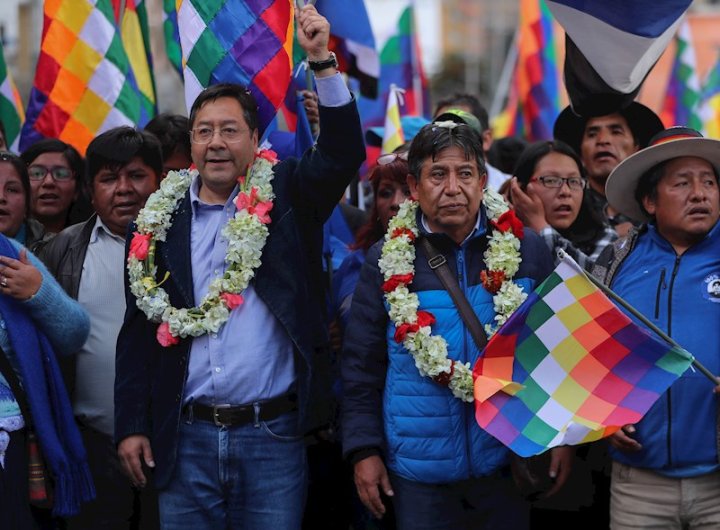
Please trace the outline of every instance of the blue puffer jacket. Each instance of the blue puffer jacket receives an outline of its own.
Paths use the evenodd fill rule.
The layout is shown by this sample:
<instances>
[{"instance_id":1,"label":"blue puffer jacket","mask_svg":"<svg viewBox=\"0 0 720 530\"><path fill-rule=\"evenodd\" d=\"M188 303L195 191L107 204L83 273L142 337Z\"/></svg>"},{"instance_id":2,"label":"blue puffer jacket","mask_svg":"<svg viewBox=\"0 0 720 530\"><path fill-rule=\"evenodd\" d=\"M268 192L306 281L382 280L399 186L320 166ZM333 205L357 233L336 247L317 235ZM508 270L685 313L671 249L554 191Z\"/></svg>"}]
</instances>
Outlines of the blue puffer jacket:
<instances>
[{"instance_id":1,"label":"blue puffer jacket","mask_svg":"<svg viewBox=\"0 0 720 530\"><path fill-rule=\"evenodd\" d=\"M692 354L714 374L720 374L720 342L718 334L720 313L720 227L718 223L704 239L679 256L653 225L606 250L599 260L600 265L609 268L604 282ZM705 376L691 368L687 370L655 404L636 426L635 438L643 447L639 452L627 453L611 450L612 458L630 466L648 468L673 476L692 476L709 472L718 467L718 398L712 393L713 385Z\"/></svg>"},{"instance_id":2,"label":"blue puffer jacket","mask_svg":"<svg viewBox=\"0 0 720 530\"><path fill-rule=\"evenodd\" d=\"M473 405L464 403L453 396L450 390L419 374L412 357L403 346L394 341L394 326L389 320L381 286L383 279L377 265L382 243L378 243L369 251L353 300L345 341L342 370L344 391L342 424L344 451L347 456L366 450L381 452L390 470L407 479L425 483L446 483L491 474L508 463L509 451L478 426L475 420ZM433 334L440 334L448 341L448 357L474 365L479 353L452 300L428 265L422 250L416 247L415 276L410 288L419 295L420 309L432 312L438 321L433 327ZM444 254L466 296L483 324L491 323L494 316L492 297L480 284L480 273L485 267L483 256L487 243L484 216L480 229L460 247L443 234L427 234L434 246ZM514 280L529 292L552 271L552 259L542 240L534 232L526 231L521 250L523 262Z\"/></svg>"}]
</instances>

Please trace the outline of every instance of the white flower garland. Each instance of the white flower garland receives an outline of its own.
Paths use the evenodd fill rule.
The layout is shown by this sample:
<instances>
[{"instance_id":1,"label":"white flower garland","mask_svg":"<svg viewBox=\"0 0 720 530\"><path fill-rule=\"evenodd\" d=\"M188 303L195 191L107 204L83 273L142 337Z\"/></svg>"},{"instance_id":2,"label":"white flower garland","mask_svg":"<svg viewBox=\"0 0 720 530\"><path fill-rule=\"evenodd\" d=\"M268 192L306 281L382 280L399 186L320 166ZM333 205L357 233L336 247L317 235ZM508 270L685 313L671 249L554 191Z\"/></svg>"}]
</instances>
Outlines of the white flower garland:
<instances>
[{"instance_id":1,"label":"white flower garland","mask_svg":"<svg viewBox=\"0 0 720 530\"><path fill-rule=\"evenodd\" d=\"M238 178L240 190L234 201L237 211L221 232L228 242L226 257L227 268L224 274L211 282L207 294L198 306L189 309L172 307L168 294L161 286L168 276L158 282L156 278L157 270L154 260L157 240L164 242L174 213L198 172L194 170L171 171L161 183L160 188L150 196L137 218L137 229L132 240L127 263L131 291L137 299L137 305L151 321L160 323L157 335L158 340L164 347L179 343L179 338L194 337L219 330L229 317L230 311L242 303L242 293L249 284L261 262L261 257L268 235L269 212L272 208L274 197L272 182L274 176L273 167L277 161L272 151L262 150L257 152L247 176Z\"/></svg>"},{"instance_id":2,"label":"white flower garland","mask_svg":"<svg viewBox=\"0 0 720 530\"><path fill-rule=\"evenodd\" d=\"M413 356L418 370L422 376L428 376L449 387L455 397L467 402L473 402L473 389L472 370L469 363L462 363L447 359L447 341L440 335L432 335L430 326L435 320L432 314L418 310L419 304L418 296L407 289L414 276L415 247L414 242L418 235L417 214L418 203L409 199L401 205L397 214L390 221L378 266L384 277L385 298L390 307L389 315L396 327L395 340L402 343ZM484 202L487 213L494 226L484 257L487 269L482 276L482 283L490 292L494 292L495 326L486 326L487 335L491 336L523 302L527 296L520 286L511 281L521 264L520 239L513 231L518 229L517 220L502 197L491 189L485 189Z\"/></svg>"}]
</instances>

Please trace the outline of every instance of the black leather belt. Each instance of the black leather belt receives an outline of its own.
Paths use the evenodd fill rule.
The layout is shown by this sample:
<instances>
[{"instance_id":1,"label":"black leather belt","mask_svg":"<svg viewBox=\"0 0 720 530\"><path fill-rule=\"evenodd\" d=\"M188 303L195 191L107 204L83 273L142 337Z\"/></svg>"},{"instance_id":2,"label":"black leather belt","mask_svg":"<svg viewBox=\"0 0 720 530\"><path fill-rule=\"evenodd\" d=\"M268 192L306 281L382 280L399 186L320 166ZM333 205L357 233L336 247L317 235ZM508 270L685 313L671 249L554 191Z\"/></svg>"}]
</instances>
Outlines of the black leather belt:
<instances>
[{"instance_id":1,"label":"black leather belt","mask_svg":"<svg viewBox=\"0 0 720 530\"><path fill-rule=\"evenodd\" d=\"M190 403L183 408L183 417L191 420L199 420L213 423L218 426L231 427L255 422L255 406L258 406L258 421L268 421L276 418L281 415L297 409L297 399L295 395L286 395L265 401L237 406L227 405L210 406L197 403Z\"/></svg>"}]
</instances>

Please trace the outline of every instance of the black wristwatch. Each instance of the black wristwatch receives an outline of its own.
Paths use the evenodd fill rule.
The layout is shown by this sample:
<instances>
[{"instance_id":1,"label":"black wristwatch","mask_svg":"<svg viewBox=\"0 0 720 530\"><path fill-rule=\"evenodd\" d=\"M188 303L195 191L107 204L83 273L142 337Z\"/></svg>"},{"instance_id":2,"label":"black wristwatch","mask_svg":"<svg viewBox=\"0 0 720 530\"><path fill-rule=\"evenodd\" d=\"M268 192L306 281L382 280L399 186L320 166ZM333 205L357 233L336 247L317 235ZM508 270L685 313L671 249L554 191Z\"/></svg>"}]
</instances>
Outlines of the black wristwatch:
<instances>
[{"instance_id":1,"label":"black wristwatch","mask_svg":"<svg viewBox=\"0 0 720 530\"><path fill-rule=\"evenodd\" d=\"M309 69L315 72L324 70L330 68L337 68L338 64L336 56L334 52L329 52L330 54L329 58L321 61L308 61Z\"/></svg>"}]
</instances>

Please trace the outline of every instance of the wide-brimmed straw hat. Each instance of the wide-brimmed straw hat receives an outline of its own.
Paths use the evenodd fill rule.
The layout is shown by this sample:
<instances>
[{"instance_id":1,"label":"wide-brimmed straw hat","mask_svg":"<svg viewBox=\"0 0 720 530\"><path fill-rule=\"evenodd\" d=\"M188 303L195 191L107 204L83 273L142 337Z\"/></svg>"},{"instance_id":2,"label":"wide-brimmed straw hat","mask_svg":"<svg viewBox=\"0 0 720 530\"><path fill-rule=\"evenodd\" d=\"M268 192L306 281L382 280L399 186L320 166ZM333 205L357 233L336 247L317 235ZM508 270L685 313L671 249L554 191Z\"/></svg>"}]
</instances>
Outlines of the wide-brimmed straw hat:
<instances>
[{"instance_id":1,"label":"wide-brimmed straw hat","mask_svg":"<svg viewBox=\"0 0 720 530\"><path fill-rule=\"evenodd\" d=\"M681 157L696 157L706 160L714 167L716 175L720 175L720 140L705 138L696 130L685 127L671 127L657 134L651 138L648 147L644 148L625 159L610 174L606 182L606 196L610 205L615 209L634 220L642 222L650 220L638 201L635 197L635 192L642 177L655 166L666 161Z\"/></svg>"},{"instance_id":2,"label":"wide-brimmed straw hat","mask_svg":"<svg viewBox=\"0 0 720 530\"><path fill-rule=\"evenodd\" d=\"M664 129L662 122L658 116L649 108L637 102L632 102L628 107L615 111L626 119L636 141L640 148L647 146L650 139L656 134ZM610 114L602 114L595 116L578 116L569 105L560 114L554 124L553 134L555 138L569 144L579 155L587 121L591 118Z\"/></svg>"}]
</instances>

